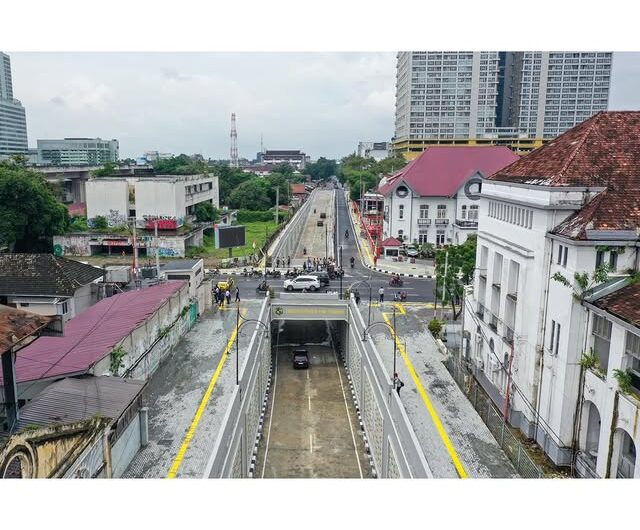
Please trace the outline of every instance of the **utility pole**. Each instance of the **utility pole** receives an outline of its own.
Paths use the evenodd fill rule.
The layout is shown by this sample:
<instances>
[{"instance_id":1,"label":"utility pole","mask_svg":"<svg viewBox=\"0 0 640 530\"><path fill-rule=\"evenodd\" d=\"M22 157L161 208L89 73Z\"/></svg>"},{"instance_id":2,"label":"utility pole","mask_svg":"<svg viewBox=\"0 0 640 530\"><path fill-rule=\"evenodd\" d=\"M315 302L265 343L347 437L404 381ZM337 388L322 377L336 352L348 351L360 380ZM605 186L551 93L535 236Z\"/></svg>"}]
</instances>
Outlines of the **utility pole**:
<instances>
[{"instance_id":1,"label":"utility pole","mask_svg":"<svg viewBox=\"0 0 640 530\"><path fill-rule=\"evenodd\" d=\"M134 216L133 221L133 225L132 230L133 236L132 240L133 256L133 271L134 277L136 284L137 288L137 282L138 278L137 267L138 262L137 258L138 254L137 247L136 222L136 219Z\"/></svg>"},{"instance_id":2,"label":"utility pole","mask_svg":"<svg viewBox=\"0 0 640 530\"><path fill-rule=\"evenodd\" d=\"M159 251L158 228L158 221L157 218L154 222L155 250L156 270L157 276L157 280L160 280L160 274Z\"/></svg>"},{"instance_id":3,"label":"utility pole","mask_svg":"<svg viewBox=\"0 0 640 530\"><path fill-rule=\"evenodd\" d=\"M278 226L278 222L279 218L278 219L279 213L279 184L276 188L276 206L275 219L276 227Z\"/></svg>"},{"instance_id":4,"label":"utility pole","mask_svg":"<svg viewBox=\"0 0 640 530\"><path fill-rule=\"evenodd\" d=\"M231 141L230 154L230 166L234 168L239 167L238 157L237 138L236 121L236 117L235 113L232 113L231 118L231 128L230 137Z\"/></svg>"},{"instance_id":5,"label":"utility pole","mask_svg":"<svg viewBox=\"0 0 640 530\"><path fill-rule=\"evenodd\" d=\"M448 251L446 251L445 256L445 266L443 279L443 283L442 287L443 291L441 301L441 316L443 320L444 318L444 308L446 289L446 279L448 268Z\"/></svg>"}]
</instances>

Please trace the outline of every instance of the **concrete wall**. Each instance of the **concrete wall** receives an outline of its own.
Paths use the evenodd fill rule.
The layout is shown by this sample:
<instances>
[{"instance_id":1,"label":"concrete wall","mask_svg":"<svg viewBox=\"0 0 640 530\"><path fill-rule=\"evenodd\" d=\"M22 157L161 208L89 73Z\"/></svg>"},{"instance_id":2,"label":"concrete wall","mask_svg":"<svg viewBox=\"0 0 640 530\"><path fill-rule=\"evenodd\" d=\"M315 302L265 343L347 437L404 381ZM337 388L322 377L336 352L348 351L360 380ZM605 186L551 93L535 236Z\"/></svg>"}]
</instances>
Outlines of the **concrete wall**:
<instances>
[{"instance_id":1,"label":"concrete wall","mask_svg":"<svg viewBox=\"0 0 640 530\"><path fill-rule=\"evenodd\" d=\"M176 219L179 225L183 225L185 213L185 202L184 183L177 179L160 179L138 180L135 184L136 210L136 218L139 223L144 223L144 216L159 217L166 217Z\"/></svg>"},{"instance_id":2,"label":"concrete wall","mask_svg":"<svg viewBox=\"0 0 640 530\"><path fill-rule=\"evenodd\" d=\"M140 413L138 413L118 439L111 449L112 473L112 478L120 478L125 471L132 460L140 449L141 441Z\"/></svg>"},{"instance_id":3,"label":"concrete wall","mask_svg":"<svg viewBox=\"0 0 640 530\"><path fill-rule=\"evenodd\" d=\"M294 255L308 218L310 210L310 206L313 201L308 199L298 210L294 215L294 217L289 221L272 247L268 250L268 254L272 257L272 262L279 257L281 258ZM315 189L310 196L311 197L316 191Z\"/></svg>"},{"instance_id":4,"label":"concrete wall","mask_svg":"<svg viewBox=\"0 0 640 530\"><path fill-rule=\"evenodd\" d=\"M127 180L106 178L92 178L86 183L85 187L87 203L87 219L90 220L98 216L102 216L106 218L110 226L119 226L126 223L129 211L128 190Z\"/></svg>"}]
</instances>

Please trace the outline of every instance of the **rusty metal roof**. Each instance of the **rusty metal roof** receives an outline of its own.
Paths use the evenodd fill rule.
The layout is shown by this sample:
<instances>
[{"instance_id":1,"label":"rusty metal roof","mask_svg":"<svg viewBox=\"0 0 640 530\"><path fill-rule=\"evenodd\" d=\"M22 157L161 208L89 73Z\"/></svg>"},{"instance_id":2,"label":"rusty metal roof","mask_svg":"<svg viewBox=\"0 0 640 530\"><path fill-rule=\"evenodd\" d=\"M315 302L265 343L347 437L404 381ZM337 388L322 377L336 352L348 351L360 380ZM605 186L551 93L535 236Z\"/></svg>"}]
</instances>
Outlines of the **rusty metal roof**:
<instances>
[{"instance_id":1,"label":"rusty metal roof","mask_svg":"<svg viewBox=\"0 0 640 530\"><path fill-rule=\"evenodd\" d=\"M66 424L86 420L96 416L117 420L135 400L142 391L146 383L143 381L106 376L102 377L85 376L78 378L66 378L53 383L47 387L32 400L20 409L20 419L17 425L17 431L29 425L46 426L56 424Z\"/></svg>"},{"instance_id":2,"label":"rusty metal roof","mask_svg":"<svg viewBox=\"0 0 640 530\"><path fill-rule=\"evenodd\" d=\"M592 303L602 309L637 327L640 327L640 283L633 283L602 297Z\"/></svg>"},{"instance_id":3,"label":"rusty metal roof","mask_svg":"<svg viewBox=\"0 0 640 530\"><path fill-rule=\"evenodd\" d=\"M40 315L26 311L2 305L0 305L0 354L7 351L24 339L34 334L49 323L53 317Z\"/></svg>"}]
</instances>

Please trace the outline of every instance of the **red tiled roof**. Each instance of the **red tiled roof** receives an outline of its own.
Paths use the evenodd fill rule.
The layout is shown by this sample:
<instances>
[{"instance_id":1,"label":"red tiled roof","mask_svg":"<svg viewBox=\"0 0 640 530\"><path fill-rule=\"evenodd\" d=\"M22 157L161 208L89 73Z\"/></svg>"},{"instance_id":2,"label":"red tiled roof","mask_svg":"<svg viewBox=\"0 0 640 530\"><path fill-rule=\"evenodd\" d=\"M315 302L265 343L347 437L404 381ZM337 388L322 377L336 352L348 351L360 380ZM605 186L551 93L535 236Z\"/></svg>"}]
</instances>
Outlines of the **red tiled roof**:
<instances>
[{"instance_id":1,"label":"red tiled roof","mask_svg":"<svg viewBox=\"0 0 640 530\"><path fill-rule=\"evenodd\" d=\"M418 157L398 172L388 178L388 182L377 191L384 195L388 195L402 180L421 196L433 196L452 197L466 180L478 171L485 177L491 174L520 158L506 146L432 146L427 149Z\"/></svg>"},{"instance_id":2,"label":"red tiled roof","mask_svg":"<svg viewBox=\"0 0 640 530\"><path fill-rule=\"evenodd\" d=\"M7 306L0 305L0 354L5 352L25 338L36 333L40 329L46 326L53 317L41 315ZM0 368L0 378L3 372Z\"/></svg>"},{"instance_id":3,"label":"red tiled roof","mask_svg":"<svg viewBox=\"0 0 640 530\"><path fill-rule=\"evenodd\" d=\"M392 247L401 246L401 242L397 239L393 237L390 237L386 239L381 243L382 248L383 247Z\"/></svg>"},{"instance_id":4,"label":"red tiled roof","mask_svg":"<svg viewBox=\"0 0 640 530\"><path fill-rule=\"evenodd\" d=\"M640 112L601 112L559 136L555 139L491 176L490 180L559 187L569 186L606 188L605 192L600 193L585 206L554 229L554 233L577 239L587 239L587 230L636 230L640 225Z\"/></svg>"},{"instance_id":5,"label":"red tiled roof","mask_svg":"<svg viewBox=\"0 0 640 530\"><path fill-rule=\"evenodd\" d=\"M71 217L76 216L86 216L86 203L74 203L66 205L68 212Z\"/></svg>"},{"instance_id":6,"label":"red tiled roof","mask_svg":"<svg viewBox=\"0 0 640 530\"><path fill-rule=\"evenodd\" d=\"M300 183L296 184L291 184L291 193L296 194L306 194L307 192L306 188L304 183Z\"/></svg>"},{"instance_id":7,"label":"red tiled roof","mask_svg":"<svg viewBox=\"0 0 640 530\"><path fill-rule=\"evenodd\" d=\"M162 284L140 290L128 291L102 300L65 324L64 336L60 337L49 336L41 337L17 352L15 368L17 381L22 382L55 377L70 374L85 373L97 362L109 354L113 347L132 331L144 322L184 285L185 281L169 281ZM0 373L0 385L3 379Z\"/></svg>"},{"instance_id":8,"label":"red tiled roof","mask_svg":"<svg viewBox=\"0 0 640 530\"><path fill-rule=\"evenodd\" d=\"M640 283L635 283L622 288L593 302L594 305L618 317L635 326L640 327Z\"/></svg>"}]
</instances>

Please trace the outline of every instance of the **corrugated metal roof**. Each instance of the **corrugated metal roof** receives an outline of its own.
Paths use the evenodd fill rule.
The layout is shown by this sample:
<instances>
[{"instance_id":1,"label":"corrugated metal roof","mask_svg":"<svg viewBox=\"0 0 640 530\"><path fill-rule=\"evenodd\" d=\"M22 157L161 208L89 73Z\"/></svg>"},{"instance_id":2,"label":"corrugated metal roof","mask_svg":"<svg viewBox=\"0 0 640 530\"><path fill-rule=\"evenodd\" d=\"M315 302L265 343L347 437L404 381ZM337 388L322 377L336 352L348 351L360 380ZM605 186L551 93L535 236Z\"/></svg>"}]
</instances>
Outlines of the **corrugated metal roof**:
<instances>
[{"instance_id":1,"label":"corrugated metal roof","mask_svg":"<svg viewBox=\"0 0 640 530\"><path fill-rule=\"evenodd\" d=\"M53 377L87 372L90 367L110 353L114 346L136 328L143 323L185 284L184 280L168 282L148 288L118 294L101 301L66 323L63 337L48 336L39 338L28 346L18 351L16 362L16 377L18 383ZM0 385L3 380L0 374Z\"/></svg>"},{"instance_id":2,"label":"corrugated metal roof","mask_svg":"<svg viewBox=\"0 0 640 530\"><path fill-rule=\"evenodd\" d=\"M25 338L35 333L40 329L47 325L53 317L45 316L6 306L0 304L0 354L5 352Z\"/></svg>"},{"instance_id":3,"label":"corrugated metal roof","mask_svg":"<svg viewBox=\"0 0 640 530\"><path fill-rule=\"evenodd\" d=\"M88 376L79 378L67 378L51 384L40 393L30 402L20 409L20 419L17 425L17 431L29 425L49 426L47 425L72 423L89 419L97 415L114 420L118 419L141 392L145 385L144 381L114 377L99 377Z\"/></svg>"}]
</instances>

